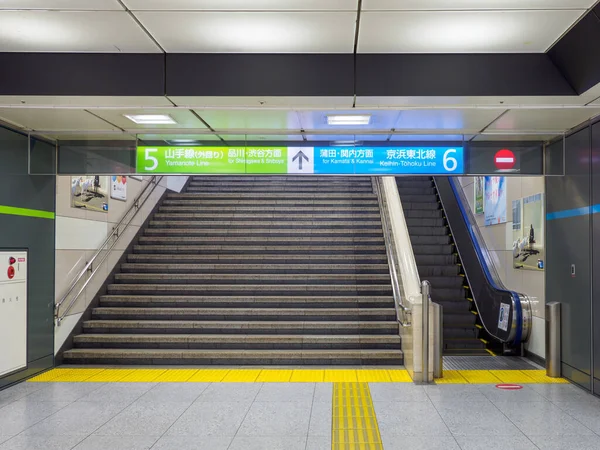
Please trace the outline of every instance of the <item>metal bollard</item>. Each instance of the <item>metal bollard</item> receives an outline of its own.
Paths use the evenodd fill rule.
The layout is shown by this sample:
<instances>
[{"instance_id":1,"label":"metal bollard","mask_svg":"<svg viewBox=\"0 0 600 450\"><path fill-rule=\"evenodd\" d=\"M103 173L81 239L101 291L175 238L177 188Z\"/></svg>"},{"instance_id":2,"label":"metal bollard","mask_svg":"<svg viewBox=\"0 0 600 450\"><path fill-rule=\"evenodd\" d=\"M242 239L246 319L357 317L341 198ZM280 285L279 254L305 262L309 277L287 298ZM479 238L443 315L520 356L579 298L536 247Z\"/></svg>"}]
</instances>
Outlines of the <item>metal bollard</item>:
<instances>
[{"instance_id":1,"label":"metal bollard","mask_svg":"<svg viewBox=\"0 0 600 450\"><path fill-rule=\"evenodd\" d=\"M547 376L552 377L561 377L561 304L558 302L552 302L545 305L545 321L546 335L545 339L546 345L546 368Z\"/></svg>"},{"instance_id":2,"label":"metal bollard","mask_svg":"<svg viewBox=\"0 0 600 450\"><path fill-rule=\"evenodd\" d=\"M443 378L443 306L437 303L432 302L433 324L434 334L433 357L433 378Z\"/></svg>"},{"instance_id":3,"label":"metal bollard","mask_svg":"<svg viewBox=\"0 0 600 450\"><path fill-rule=\"evenodd\" d=\"M429 382L428 372L429 374L429 315L430 293L431 286L429 281L424 280L421 285L422 301L422 380L425 384Z\"/></svg>"}]
</instances>

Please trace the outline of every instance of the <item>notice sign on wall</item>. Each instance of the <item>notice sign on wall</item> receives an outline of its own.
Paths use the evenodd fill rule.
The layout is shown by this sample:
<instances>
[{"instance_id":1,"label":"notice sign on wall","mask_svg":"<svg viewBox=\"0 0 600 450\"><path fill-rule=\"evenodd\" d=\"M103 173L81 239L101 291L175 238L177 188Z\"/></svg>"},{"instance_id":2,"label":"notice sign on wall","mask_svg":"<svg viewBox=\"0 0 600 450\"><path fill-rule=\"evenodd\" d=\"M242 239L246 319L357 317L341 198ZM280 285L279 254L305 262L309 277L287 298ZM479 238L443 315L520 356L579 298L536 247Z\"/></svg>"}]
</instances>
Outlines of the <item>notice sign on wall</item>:
<instances>
[{"instance_id":1,"label":"notice sign on wall","mask_svg":"<svg viewBox=\"0 0 600 450\"><path fill-rule=\"evenodd\" d=\"M111 195L110 193L111 198L122 201L127 201L127 176L112 176L111 179Z\"/></svg>"},{"instance_id":2,"label":"notice sign on wall","mask_svg":"<svg viewBox=\"0 0 600 450\"><path fill-rule=\"evenodd\" d=\"M485 225L488 226L507 222L507 200L506 177L491 177L489 176L485 178L484 196L485 200L484 205Z\"/></svg>"},{"instance_id":3,"label":"notice sign on wall","mask_svg":"<svg viewBox=\"0 0 600 450\"><path fill-rule=\"evenodd\" d=\"M336 174L383 175L432 174L459 175L464 173L464 153L462 147L417 147L413 148L403 147L354 147L348 148L328 147L154 147L137 147L137 173L170 174L225 174Z\"/></svg>"}]
</instances>

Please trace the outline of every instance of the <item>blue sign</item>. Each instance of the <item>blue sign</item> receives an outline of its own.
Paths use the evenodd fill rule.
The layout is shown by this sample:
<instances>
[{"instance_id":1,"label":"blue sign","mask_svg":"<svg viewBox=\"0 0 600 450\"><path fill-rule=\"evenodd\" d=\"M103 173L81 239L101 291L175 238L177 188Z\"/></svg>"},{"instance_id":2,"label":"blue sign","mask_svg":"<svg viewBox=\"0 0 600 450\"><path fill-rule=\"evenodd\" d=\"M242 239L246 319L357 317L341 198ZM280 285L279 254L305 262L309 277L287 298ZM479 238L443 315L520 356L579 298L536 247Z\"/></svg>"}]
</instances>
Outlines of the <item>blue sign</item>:
<instances>
[{"instance_id":1,"label":"blue sign","mask_svg":"<svg viewBox=\"0 0 600 450\"><path fill-rule=\"evenodd\" d=\"M458 175L464 173L464 152L462 147L350 147L346 148L334 147L314 147L314 174L351 174L372 175L433 174Z\"/></svg>"}]
</instances>

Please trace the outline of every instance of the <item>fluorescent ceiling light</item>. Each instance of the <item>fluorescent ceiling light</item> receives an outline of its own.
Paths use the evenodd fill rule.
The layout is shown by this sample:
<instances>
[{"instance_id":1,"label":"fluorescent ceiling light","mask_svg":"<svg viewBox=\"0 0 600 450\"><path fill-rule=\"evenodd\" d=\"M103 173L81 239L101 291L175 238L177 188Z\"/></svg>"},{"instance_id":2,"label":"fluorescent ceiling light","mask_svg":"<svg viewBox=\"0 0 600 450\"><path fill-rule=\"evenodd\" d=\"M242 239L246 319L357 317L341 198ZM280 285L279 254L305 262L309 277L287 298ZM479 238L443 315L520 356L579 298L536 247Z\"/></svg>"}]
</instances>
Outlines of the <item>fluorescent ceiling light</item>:
<instances>
[{"instance_id":1,"label":"fluorescent ceiling light","mask_svg":"<svg viewBox=\"0 0 600 450\"><path fill-rule=\"evenodd\" d=\"M171 116L162 114L142 114L138 115L123 115L127 118L137 124L147 125L166 124L175 124L177 123Z\"/></svg>"},{"instance_id":2,"label":"fluorescent ceiling light","mask_svg":"<svg viewBox=\"0 0 600 450\"><path fill-rule=\"evenodd\" d=\"M201 145L200 141L193 139L175 139L171 140L166 140L165 142L169 143L168 144L176 146L181 145Z\"/></svg>"},{"instance_id":3,"label":"fluorescent ceiling light","mask_svg":"<svg viewBox=\"0 0 600 450\"><path fill-rule=\"evenodd\" d=\"M349 140L336 140L338 141L334 141L330 142L330 146L339 146L341 147L348 146L350 147L363 145L361 141Z\"/></svg>"},{"instance_id":4,"label":"fluorescent ceiling light","mask_svg":"<svg viewBox=\"0 0 600 450\"><path fill-rule=\"evenodd\" d=\"M327 115L327 121L328 125L337 126L363 125L369 125L371 121L371 115Z\"/></svg>"}]
</instances>

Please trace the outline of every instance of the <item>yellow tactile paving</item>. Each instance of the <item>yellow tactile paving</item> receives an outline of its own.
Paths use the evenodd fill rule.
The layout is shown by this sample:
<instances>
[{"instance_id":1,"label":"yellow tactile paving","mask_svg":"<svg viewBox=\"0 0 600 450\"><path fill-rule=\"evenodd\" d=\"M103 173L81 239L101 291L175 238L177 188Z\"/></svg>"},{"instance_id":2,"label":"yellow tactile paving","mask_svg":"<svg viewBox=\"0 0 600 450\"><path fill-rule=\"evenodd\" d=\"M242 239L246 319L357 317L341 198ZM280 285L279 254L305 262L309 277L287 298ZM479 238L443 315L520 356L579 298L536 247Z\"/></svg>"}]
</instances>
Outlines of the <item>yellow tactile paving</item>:
<instances>
[{"instance_id":1,"label":"yellow tactile paving","mask_svg":"<svg viewBox=\"0 0 600 450\"><path fill-rule=\"evenodd\" d=\"M221 382L230 371L229 369L199 369L187 382Z\"/></svg>"},{"instance_id":2,"label":"yellow tactile paving","mask_svg":"<svg viewBox=\"0 0 600 450\"><path fill-rule=\"evenodd\" d=\"M86 382L90 378L107 370L103 368L95 368L93 369L79 369L68 372L60 375L52 380L52 382Z\"/></svg>"},{"instance_id":3,"label":"yellow tactile paving","mask_svg":"<svg viewBox=\"0 0 600 450\"><path fill-rule=\"evenodd\" d=\"M468 382L458 371L448 370L444 370L443 374L443 378L435 379L436 384L468 384Z\"/></svg>"},{"instance_id":4,"label":"yellow tactile paving","mask_svg":"<svg viewBox=\"0 0 600 450\"><path fill-rule=\"evenodd\" d=\"M358 381L357 378L356 370L332 369L334 370L325 370L324 377L324 382L330 382L337 383L344 382L351 383L355 383Z\"/></svg>"},{"instance_id":5,"label":"yellow tactile paving","mask_svg":"<svg viewBox=\"0 0 600 450\"><path fill-rule=\"evenodd\" d=\"M410 383L413 381L409 374L407 370L387 370L389 376L391 381L393 382L397 382Z\"/></svg>"},{"instance_id":6,"label":"yellow tactile paving","mask_svg":"<svg viewBox=\"0 0 600 450\"><path fill-rule=\"evenodd\" d=\"M357 381L362 383L369 382L390 382L392 381L389 374L387 370L369 370L356 370Z\"/></svg>"},{"instance_id":7,"label":"yellow tactile paving","mask_svg":"<svg viewBox=\"0 0 600 450\"><path fill-rule=\"evenodd\" d=\"M533 379L533 383L554 384L567 384L569 383L566 379L562 378L553 378L546 376L546 370L530 370L521 372L526 372L527 376Z\"/></svg>"},{"instance_id":8,"label":"yellow tactile paving","mask_svg":"<svg viewBox=\"0 0 600 450\"><path fill-rule=\"evenodd\" d=\"M57 368L59 369L53 369L36 376L28 380L30 382L46 382L53 381L55 378L72 371L76 369L63 369Z\"/></svg>"},{"instance_id":9,"label":"yellow tactile paving","mask_svg":"<svg viewBox=\"0 0 600 450\"><path fill-rule=\"evenodd\" d=\"M367 383L335 383L333 391L332 443L332 450L384 450L371 397L369 388Z\"/></svg>"},{"instance_id":10,"label":"yellow tactile paving","mask_svg":"<svg viewBox=\"0 0 600 450\"><path fill-rule=\"evenodd\" d=\"M186 382L194 375L198 372L198 369L167 369L164 373L158 376L153 382L175 382L173 383L182 382Z\"/></svg>"},{"instance_id":11,"label":"yellow tactile paving","mask_svg":"<svg viewBox=\"0 0 600 450\"><path fill-rule=\"evenodd\" d=\"M85 382L119 382L128 375L134 372L136 369L107 369L85 380Z\"/></svg>"},{"instance_id":12,"label":"yellow tactile paving","mask_svg":"<svg viewBox=\"0 0 600 450\"><path fill-rule=\"evenodd\" d=\"M458 372L466 379L468 383L473 384L480 384L501 383L501 380L495 376L488 370L463 370Z\"/></svg>"},{"instance_id":13,"label":"yellow tactile paving","mask_svg":"<svg viewBox=\"0 0 600 450\"><path fill-rule=\"evenodd\" d=\"M489 370L493 375L500 379L502 383L515 384L522 384L535 383L535 381L529 376L527 372L516 370Z\"/></svg>"},{"instance_id":14,"label":"yellow tactile paving","mask_svg":"<svg viewBox=\"0 0 600 450\"><path fill-rule=\"evenodd\" d=\"M309 369L305 370L301 369L302 370L294 370L290 379L290 382L324 382L324 370L317 370Z\"/></svg>"},{"instance_id":15,"label":"yellow tactile paving","mask_svg":"<svg viewBox=\"0 0 600 450\"><path fill-rule=\"evenodd\" d=\"M135 370L130 374L121 379L120 382L153 382L161 375L167 370L165 369L138 369L140 370Z\"/></svg>"},{"instance_id":16,"label":"yellow tactile paving","mask_svg":"<svg viewBox=\"0 0 600 450\"><path fill-rule=\"evenodd\" d=\"M222 382L255 382L257 379L261 371L260 369L240 369L236 370L232 370L223 378Z\"/></svg>"},{"instance_id":17,"label":"yellow tactile paving","mask_svg":"<svg viewBox=\"0 0 600 450\"><path fill-rule=\"evenodd\" d=\"M259 382L289 382L292 376L293 370L284 370L270 369L262 370L256 381Z\"/></svg>"}]
</instances>

